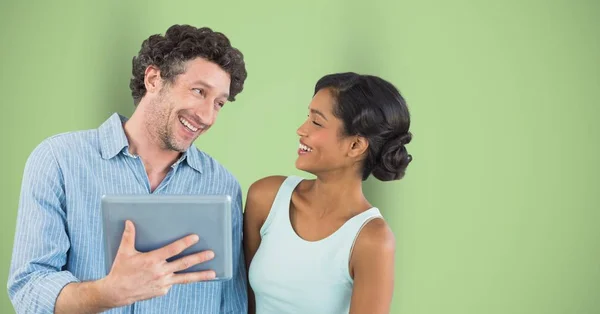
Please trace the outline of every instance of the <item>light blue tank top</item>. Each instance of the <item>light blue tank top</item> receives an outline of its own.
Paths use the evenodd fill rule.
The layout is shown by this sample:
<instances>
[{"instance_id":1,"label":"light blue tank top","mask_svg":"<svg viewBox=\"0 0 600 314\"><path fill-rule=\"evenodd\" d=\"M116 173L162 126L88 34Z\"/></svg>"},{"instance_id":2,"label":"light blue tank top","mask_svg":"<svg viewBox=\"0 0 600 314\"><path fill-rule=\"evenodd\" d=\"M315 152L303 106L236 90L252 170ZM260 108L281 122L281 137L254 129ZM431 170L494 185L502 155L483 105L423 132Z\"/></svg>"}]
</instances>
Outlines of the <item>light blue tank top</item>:
<instances>
[{"instance_id":1,"label":"light blue tank top","mask_svg":"<svg viewBox=\"0 0 600 314\"><path fill-rule=\"evenodd\" d=\"M363 226L372 219L381 216L379 210L374 207L353 217L329 237L318 241L306 241L297 235L291 225L289 212L292 192L303 179L295 176L290 176L284 181L277 194L267 218L260 231L261 243L251 263L249 270L249 281L255 295L257 314L295 314L329 314L348 313L352 294L353 281L349 273L349 259L355 240Z\"/></svg>"}]
</instances>

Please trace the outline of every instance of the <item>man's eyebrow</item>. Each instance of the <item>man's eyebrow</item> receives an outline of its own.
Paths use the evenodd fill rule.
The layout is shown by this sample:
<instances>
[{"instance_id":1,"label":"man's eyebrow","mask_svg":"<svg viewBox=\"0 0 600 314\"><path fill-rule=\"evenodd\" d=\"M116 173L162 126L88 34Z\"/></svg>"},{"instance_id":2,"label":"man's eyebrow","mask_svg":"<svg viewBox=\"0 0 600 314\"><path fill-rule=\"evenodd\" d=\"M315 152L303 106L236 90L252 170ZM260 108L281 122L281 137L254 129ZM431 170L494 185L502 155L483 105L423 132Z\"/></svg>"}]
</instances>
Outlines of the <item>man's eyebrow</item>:
<instances>
[{"instance_id":1,"label":"man's eyebrow","mask_svg":"<svg viewBox=\"0 0 600 314\"><path fill-rule=\"evenodd\" d=\"M214 89L214 86L200 79L198 79L191 84L196 85L201 85L206 88L210 89ZM229 93L225 92L219 96L227 99L229 98Z\"/></svg>"}]
</instances>

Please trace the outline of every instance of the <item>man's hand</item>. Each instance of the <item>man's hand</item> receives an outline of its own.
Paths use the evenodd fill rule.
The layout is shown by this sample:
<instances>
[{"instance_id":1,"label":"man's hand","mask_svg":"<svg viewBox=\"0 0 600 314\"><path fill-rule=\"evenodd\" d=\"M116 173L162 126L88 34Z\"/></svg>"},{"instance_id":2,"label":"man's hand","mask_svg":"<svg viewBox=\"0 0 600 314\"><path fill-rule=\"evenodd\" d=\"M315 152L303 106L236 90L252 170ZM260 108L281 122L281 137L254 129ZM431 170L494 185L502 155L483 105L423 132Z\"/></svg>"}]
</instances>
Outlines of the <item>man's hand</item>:
<instances>
[{"instance_id":1,"label":"man's hand","mask_svg":"<svg viewBox=\"0 0 600 314\"><path fill-rule=\"evenodd\" d=\"M135 229L132 221L127 221L120 246L109 274L98 282L106 303L110 304L110 308L128 305L138 301L149 299L154 297L166 295L173 284L184 284L215 279L215 271L205 271L175 274L175 272L181 271L200 263L206 262L214 257L214 253L210 251L205 251L180 258L167 263L167 259L179 254L198 241L198 235L187 236L159 249L145 253L140 252L135 249Z\"/></svg>"}]
</instances>

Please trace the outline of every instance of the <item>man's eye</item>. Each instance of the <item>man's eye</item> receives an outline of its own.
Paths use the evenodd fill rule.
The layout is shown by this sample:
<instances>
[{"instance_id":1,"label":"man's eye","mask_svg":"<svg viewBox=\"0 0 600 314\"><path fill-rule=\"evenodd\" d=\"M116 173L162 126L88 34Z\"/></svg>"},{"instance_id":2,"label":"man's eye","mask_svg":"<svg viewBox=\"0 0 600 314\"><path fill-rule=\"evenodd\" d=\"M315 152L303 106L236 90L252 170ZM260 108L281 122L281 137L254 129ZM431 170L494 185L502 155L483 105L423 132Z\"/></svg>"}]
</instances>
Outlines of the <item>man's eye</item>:
<instances>
[{"instance_id":1,"label":"man's eye","mask_svg":"<svg viewBox=\"0 0 600 314\"><path fill-rule=\"evenodd\" d=\"M193 91L198 94L203 95L204 93L204 91L202 89L194 88Z\"/></svg>"}]
</instances>

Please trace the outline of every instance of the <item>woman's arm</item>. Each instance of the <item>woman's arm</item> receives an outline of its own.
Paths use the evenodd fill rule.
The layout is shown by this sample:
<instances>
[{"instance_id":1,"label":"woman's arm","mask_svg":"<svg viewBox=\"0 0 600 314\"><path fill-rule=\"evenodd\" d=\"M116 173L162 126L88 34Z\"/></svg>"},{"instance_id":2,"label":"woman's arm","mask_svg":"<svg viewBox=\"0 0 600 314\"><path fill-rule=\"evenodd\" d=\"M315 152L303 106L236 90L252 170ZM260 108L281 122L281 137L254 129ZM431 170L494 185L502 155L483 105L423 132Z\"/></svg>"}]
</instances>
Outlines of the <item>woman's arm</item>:
<instances>
[{"instance_id":1,"label":"woman's arm","mask_svg":"<svg viewBox=\"0 0 600 314\"><path fill-rule=\"evenodd\" d=\"M394 283L394 265L395 243L394 235L389 227L383 219L373 219L364 226L357 239L351 256L350 265L350 272L354 279L353 291L351 301L350 314L378 314L389 313L393 293Z\"/></svg>"},{"instance_id":2,"label":"woman's arm","mask_svg":"<svg viewBox=\"0 0 600 314\"><path fill-rule=\"evenodd\" d=\"M270 176L257 181L249 187L244 214L244 231L243 242L247 273L249 274L249 267L254 256L259 247L261 240L260 230L268 215L278 190L285 178L282 176ZM248 313L254 314L256 310L255 305L255 299L253 290L248 282Z\"/></svg>"}]
</instances>

